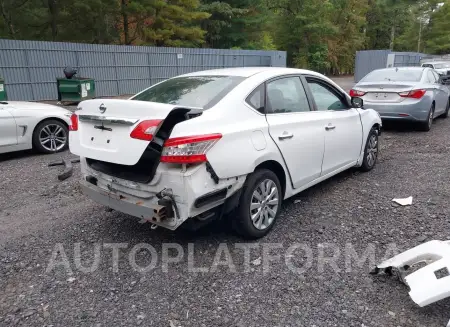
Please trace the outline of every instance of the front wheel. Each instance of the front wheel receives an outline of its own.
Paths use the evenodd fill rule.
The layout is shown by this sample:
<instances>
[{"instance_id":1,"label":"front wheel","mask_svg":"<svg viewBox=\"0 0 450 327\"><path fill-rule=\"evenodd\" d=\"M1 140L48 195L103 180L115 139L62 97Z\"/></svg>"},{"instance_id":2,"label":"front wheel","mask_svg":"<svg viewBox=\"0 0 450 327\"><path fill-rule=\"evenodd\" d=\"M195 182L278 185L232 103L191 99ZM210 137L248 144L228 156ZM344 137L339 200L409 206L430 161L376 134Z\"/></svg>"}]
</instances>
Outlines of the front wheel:
<instances>
[{"instance_id":1,"label":"front wheel","mask_svg":"<svg viewBox=\"0 0 450 327\"><path fill-rule=\"evenodd\" d=\"M248 177L243 188L238 208L237 208L233 226L237 233L248 239L256 239L265 236L273 227L281 209L282 199L282 189L278 177L272 171L265 169L257 170Z\"/></svg>"},{"instance_id":2,"label":"front wheel","mask_svg":"<svg viewBox=\"0 0 450 327\"><path fill-rule=\"evenodd\" d=\"M363 162L360 169L363 171L369 171L373 169L376 163L378 155L378 131L374 126L369 133L366 143Z\"/></svg>"}]
</instances>

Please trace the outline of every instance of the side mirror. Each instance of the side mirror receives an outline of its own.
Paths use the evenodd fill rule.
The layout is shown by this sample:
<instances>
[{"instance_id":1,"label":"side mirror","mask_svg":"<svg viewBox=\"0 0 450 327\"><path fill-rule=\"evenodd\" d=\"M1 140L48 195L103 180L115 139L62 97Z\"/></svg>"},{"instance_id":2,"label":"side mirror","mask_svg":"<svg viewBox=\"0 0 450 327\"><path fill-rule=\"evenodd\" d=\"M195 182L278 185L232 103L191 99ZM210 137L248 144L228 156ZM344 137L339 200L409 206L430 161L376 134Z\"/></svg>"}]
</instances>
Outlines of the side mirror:
<instances>
[{"instance_id":1,"label":"side mirror","mask_svg":"<svg viewBox=\"0 0 450 327\"><path fill-rule=\"evenodd\" d=\"M352 97L351 100L352 107L357 108L363 108L363 100L361 98L357 97Z\"/></svg>"}]
</instances>

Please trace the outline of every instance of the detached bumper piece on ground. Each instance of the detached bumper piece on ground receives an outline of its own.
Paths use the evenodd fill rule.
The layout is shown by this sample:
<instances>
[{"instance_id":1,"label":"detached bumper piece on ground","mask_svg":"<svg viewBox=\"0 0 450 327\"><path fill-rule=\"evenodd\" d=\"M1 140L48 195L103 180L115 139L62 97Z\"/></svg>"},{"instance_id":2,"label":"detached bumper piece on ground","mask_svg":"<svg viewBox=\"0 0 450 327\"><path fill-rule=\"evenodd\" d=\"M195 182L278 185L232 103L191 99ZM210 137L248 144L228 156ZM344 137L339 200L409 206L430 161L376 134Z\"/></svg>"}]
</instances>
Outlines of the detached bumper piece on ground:
<instances>
[{"instance_id":1,"label":"detached bumper piece on ground","mask_svg":"<svg viewBox=\"0 0 450 327\"><path fill-rule=\"evenodd\" d=\"M406 251L385 261L376 267L371 273L374 275L384 273L390 275L396 274L410 289L409 295L413 301L421 307L425 306L443 299L450 296L450 277L449 273L450 265L450 241L443 241L433 240ZM419 263L423 267L417 268Z\"/></svg>"},{"instance_id":2,"label":"detached bumper piece on ground","mask_svg":"<svg viewBox=\"0 0 450 327\"><path fill-rule=\"evenodd\" d=\"M58 180L62 181L72 176L73 172L73 163L79 163L81 159L77 158L73 158L75 159L64 159L60 161L53 162L48 165L50 167L62 165L66 166L65 167L64 171L58 175Z\"/></svg>"}]
</instances>

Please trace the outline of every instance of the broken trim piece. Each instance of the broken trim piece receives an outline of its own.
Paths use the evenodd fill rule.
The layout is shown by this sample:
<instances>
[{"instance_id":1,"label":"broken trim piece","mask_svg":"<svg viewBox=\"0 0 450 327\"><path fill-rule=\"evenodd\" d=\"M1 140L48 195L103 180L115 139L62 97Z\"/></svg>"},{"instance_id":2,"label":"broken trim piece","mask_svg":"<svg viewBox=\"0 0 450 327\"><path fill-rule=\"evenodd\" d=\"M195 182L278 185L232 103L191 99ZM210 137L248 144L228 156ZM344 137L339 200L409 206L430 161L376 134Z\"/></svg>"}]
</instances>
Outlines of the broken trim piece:
<instances>
[{"instance_id":1,"label":"broken trim piece","mask_svg":"<svg viewBox=\"0 0 450 327\"><path fill-rule=\"evenodd\" d=\"M450 241L445 241L433 240L406 251L385 261L376 267L371 273L376 275L382 271L391 275L394 268L400 275L399 276L410 289L409 295L413 301L421 307L425 306L443 299L450 296L450 275L442 276L443 271L450 271ZM426 266L421 268L416 271L405 276L406 272L415 265L426 262Z\"/></svg>"},{"instance_id":2,"label":"broken trim piece","mask_svg":"<svg viewBox=\"0 0 450 327\"><path fill-rule=\"evenodd\" d=\"M206 163L206 169L209 174L210 172L211 177L216 184L220 183L219 182L219 178L218 176L209 162L208 160Z\"/></svg>"}]
</instances>

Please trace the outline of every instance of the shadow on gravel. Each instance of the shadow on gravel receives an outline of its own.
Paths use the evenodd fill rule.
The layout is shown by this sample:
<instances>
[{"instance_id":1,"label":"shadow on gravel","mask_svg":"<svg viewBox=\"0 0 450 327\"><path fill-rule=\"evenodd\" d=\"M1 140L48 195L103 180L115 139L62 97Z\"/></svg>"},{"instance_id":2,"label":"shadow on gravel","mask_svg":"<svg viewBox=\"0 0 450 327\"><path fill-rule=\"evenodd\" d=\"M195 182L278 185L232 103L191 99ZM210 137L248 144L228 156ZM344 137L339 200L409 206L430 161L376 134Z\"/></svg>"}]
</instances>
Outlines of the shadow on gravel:
<instances>
[{"instance_id":1,"label":"shadow on gravel","mask_svg":"<svg viewBox=\"0 0 450 327\"><path fill-rule=\"evenodd\" d=\"M34 157L40 155L32 150L26 150L24 151L19 151L1 154L0 155L0 162L17 159L21 159L27 157Z\"/></svg>"},{"instance_id":2,"label":"shadow on gravel","mask_svg":"<svg viewBox=\"0 0 450 327\"><path fill-rule=\"evenodd\" d=\"M228 243L228 244L252 242L242 238L232 229L231 225L232 213L222 217L222 219L213 221L209 224L195 231L179 228L175 231L167 230L163 228L151 229L151 223L141 224L135 219L118 212L114 212L110 220L112 226L104 229L105 234L103 238L110 238L114 234L114 242L126 242L132 244L143 243L160 244L173 242L185 246L189 243L195 242L197 244L206 243L214 245L221 243ZM301 203L297 204L297 201L306 202L310 198L314 198L318 192L326 192L332 186L357 176L362 173L356 169L349 169L318 184L294 196L283 202L281 215L287 212L294 205L302 205ZM280 231L274 230L264 238L253 242L270 242L278 239ZM305 221L299 220L295 223L299 226L283 226L282 229L289 228L299 228ZM282 216L279 223L283 220Z\"/></svg>"},{"instance_id":3,"label":"shadow on gravel","mask_svg":"<svg viewBox=\"0 0 450 327\"><path fill-rule=\"evenodd\" d=\"M420 130L420 126L418 123L402 121L383 121L383 131L397 132L401 133L403 132L407 132L428 133ZM440 117L439 117L434 120L433 125L439 124L443 122L444 120Z\"/></svg>"}]
</instances>

